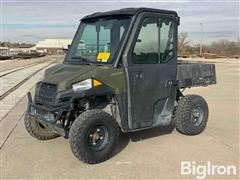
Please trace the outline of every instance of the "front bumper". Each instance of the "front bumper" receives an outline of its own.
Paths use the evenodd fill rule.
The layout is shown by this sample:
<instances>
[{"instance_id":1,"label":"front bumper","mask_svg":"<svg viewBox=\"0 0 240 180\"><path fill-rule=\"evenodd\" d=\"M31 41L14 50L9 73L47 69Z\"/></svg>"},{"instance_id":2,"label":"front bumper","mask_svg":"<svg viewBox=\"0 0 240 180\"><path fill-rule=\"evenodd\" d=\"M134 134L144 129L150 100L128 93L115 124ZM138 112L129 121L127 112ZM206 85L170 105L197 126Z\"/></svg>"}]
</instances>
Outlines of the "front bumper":
<instances>
[{"instance_id":1,"label":"front bumper","mask_svg":"<svg viewBox=\"0 0 240 180\"><path fill-rule=\"evenodd\" d=\"M29 91L27 95L28 97L28 105L26 113L26 118L32 117L38 121L39 122L49 127L55 131L55 132L64 137L67 137L67 133L63 126L62 122L59 121L64 111L68 111L70 107L70 104L66 104L66 105L55 108L49 108L42 105L38 105L34 103L33 103L31 94Z\"/></svg>"}]
</instances>

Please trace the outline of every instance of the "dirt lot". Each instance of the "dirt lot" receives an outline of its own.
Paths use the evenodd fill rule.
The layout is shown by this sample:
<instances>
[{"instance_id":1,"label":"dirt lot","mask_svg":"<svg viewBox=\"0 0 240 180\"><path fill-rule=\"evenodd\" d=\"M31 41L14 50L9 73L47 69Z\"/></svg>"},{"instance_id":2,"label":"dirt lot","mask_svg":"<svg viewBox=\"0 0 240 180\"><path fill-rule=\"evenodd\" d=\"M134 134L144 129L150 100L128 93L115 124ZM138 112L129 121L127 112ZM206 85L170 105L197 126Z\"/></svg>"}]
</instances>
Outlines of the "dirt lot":
<instances>
[{"instance_id":1,"label":"dirt lot","mask_svg":"<svg viewBox=\"0 0 240 180\"><path fill-rule=\"evenodd\" d=\"M216 85L203 88L195 88L185 91L185 93L192 93L201 95L208 101L210 114L208 124L206 129L201 135L195 136L185 136L179 133L175 129L169 128L159 128L142 132L138 132L122 135L119 144L114 153L113 157L109 160L100 164L94 165L83 164L75 158L71 152L68 141L62 138L46 141L39 141L33 138L25 131L23 121L23 114L26 107L26 98L19 102L17 106L1 121L8 122L16 122L16 124L4 145L1 151L1 169L2 179L9 179L13 178L20 179L56 179L58 178L65 179L69 178L86 179L184 179L195 178L195 176L181 176L180 171L180 161L194 161L198 164L206 164L209 160L212 164L221 165L235 165L238 171L238 175L232 176L224 176L216 175L207 177L216 179L223 178L239 179L239 77L239 61L228 61L227 63L220 61L216 61L217 75L218 84Z\"/></svg>"}]
</instances>

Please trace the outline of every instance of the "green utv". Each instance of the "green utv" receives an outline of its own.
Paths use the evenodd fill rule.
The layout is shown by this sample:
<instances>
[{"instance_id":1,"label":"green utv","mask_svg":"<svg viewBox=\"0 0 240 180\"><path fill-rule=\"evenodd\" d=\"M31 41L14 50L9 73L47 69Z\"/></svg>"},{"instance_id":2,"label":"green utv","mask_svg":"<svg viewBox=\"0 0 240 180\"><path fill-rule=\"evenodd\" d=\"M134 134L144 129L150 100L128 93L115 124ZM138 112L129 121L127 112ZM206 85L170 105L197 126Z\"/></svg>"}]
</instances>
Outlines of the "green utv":
<instances>
[{"instance_id":1,"label":"green utv","mask_svg":"<svg viewBox=\"0 0 240 180\"><path fill-rule=\"evenodd\" d=\"M204 86L216 84L215 64L177 63L177 45L179 18L176 12L172 11L146 8L129 8L105 12L96 13L83 17L75 36L62 64L56 65L46 70L43 81L37 83L34 100L28 92L28 106L25 118L25 126L30 135L41 140L46 140L61 136L69 139L71 149L74 155L83 162L92 164L102 162L110 157L118 140L120 131L125 133L160 126L175 125L177 130L184 134L193 135L201 133L206 127L208 116L208 107L206 101L199 95L183 95L181 89L197 86Z\"/></svg>"}]
</instances>

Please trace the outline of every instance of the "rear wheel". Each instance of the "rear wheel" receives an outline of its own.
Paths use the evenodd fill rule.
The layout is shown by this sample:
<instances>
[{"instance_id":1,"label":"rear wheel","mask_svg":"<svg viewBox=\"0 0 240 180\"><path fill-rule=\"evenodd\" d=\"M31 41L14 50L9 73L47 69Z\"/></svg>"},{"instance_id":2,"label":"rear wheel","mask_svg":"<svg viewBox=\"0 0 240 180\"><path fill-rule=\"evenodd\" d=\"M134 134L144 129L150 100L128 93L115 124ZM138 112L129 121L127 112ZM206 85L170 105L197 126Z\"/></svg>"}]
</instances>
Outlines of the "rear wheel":
<instances>
[{"instance_id":1,"label":"rear wheel","mask_svg":"<svg viewBox=\"0 0 240 180\"><path fill-rule=\"evenodd\" d=\"M118 140L119 134L119 129L118 125L112 116L107 113L100 110L91 110L83 113L75 120L70 129L69 136L69 140L71 149L74 155L80 160L86 163L93 164L99 163L108 159L113 151L114 148Z\"/></svg>"},{"instance_id":2,"label":"rear wheel","mask_svg":"<svg viewBox=\"0 0 240 180\"><path fill-rule=\"evenodd\" d=\"M34 118L27 115L25 117L25 127L28 133L33 137L40 140L47 140L55 138L60 136L60 135L56 133L50 128L44 125L39 122Z\"/></svg>"},{"instance_id":3,"label":"rear wheel","mask_svg":"<svg viewBox=\"0 0 240 180\"><path fill-rule=\"evenodd\" d=\"M177 130L182 133L188 135L196 135L201 133L205 128L207 123L208 117L208 107L206 102L201 96L195 95L185 95L180 101L179 99L178 105L176 109L175 116L175 125Z\"/></svg>"}]
</instances>

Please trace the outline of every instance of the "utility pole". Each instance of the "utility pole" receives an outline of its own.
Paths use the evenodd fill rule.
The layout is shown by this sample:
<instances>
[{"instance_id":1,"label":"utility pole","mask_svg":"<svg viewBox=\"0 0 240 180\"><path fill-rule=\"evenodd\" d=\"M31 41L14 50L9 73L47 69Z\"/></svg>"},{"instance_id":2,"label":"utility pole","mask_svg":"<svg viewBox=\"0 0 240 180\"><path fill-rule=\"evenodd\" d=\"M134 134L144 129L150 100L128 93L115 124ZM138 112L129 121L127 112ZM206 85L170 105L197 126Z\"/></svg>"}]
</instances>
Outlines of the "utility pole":
<instances>
[{"instance_id":1,"label":"utility pole","mask_svg":"<svg viewBox=\"0 0 240 180\"><path fill-rule=\"evenodd\" d=\"M202 48L203 34L203 23L200 23L201 29L201 33L200 46L200 56L202 56Z\"/></svg>"}]
</instances>

